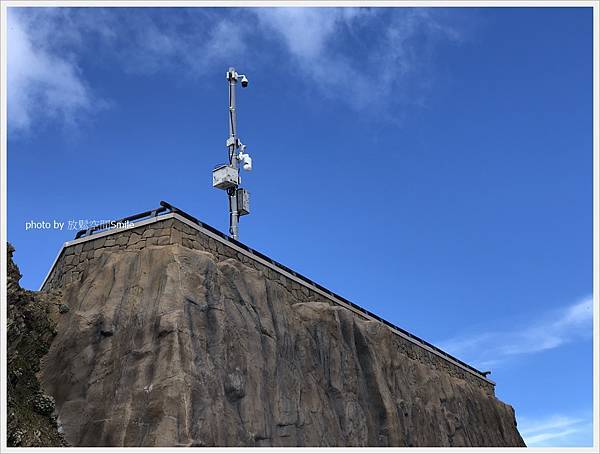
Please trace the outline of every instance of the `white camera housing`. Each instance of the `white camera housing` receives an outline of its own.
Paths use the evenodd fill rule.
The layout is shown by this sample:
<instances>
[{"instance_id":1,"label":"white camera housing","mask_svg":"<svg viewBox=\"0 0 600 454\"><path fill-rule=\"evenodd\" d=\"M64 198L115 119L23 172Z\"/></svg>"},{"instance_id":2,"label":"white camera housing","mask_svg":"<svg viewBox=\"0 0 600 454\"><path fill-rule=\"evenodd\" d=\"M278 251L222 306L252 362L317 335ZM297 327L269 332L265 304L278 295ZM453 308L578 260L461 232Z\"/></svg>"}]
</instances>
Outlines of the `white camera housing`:
<instances>
[{"instance_id":1,"label":"white camera housing","mask_svg":"<svg viewBox=\"0 0 600 454\"><path fill-rule=\"evenodd\" d=\"M248 154L241 152L239 152L237 159L243 163L243 169L247 171L251 171L252 169L252 159Z\"/></svg>"}]
</instances>

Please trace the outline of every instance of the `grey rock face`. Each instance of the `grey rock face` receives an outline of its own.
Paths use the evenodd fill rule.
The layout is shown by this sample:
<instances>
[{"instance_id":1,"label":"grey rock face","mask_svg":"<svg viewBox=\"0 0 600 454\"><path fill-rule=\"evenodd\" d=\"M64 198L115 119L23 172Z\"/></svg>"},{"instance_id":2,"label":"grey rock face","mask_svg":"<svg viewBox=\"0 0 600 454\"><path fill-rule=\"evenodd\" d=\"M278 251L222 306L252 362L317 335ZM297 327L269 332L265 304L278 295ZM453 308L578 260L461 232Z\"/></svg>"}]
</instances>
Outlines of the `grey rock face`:
<instances>
[{"instance_id":1,"label":"grey rock face","mask_svg":"<svg viewBox=\"0 0 600 454\"><path fill-rule=\"evenodd\" d=\"M34 292L21 288L19 282L21 275L13 259L14 247L9 243L7 247L7 322L6 326L7 340L6 350L7 356L7 370L6 397L7 401L6 420L7 446L12 447L57 447L66 445L52 414L54 410L54 398L42 393L37 375L40 369L40 359L46 354L56 332L55 325L51 318L51 313L59 304L59 295L40 292Z\"/></svg>"},{"instance_id":2,"label":"grey rock face","mask_svg":"<svg viewBox=\"0 0 600 454\"><path fill-rule=\"evenodd\" d=\"M494 398L493 390L442 365L377 322L364 320L355 314L328 301L311 300L299 289L291 289L277 276L268 277L245 260L173 244L160 245L151 243L140 249L99 249L63 288L63 301L71 310L58 314L58 333L42 366L41 380L46 393L53 396L66 439L74 446L525 446L517 430L513 408ZM132 244L158 237L154 234L137 236Z\"/></svg>"}]
</instances>

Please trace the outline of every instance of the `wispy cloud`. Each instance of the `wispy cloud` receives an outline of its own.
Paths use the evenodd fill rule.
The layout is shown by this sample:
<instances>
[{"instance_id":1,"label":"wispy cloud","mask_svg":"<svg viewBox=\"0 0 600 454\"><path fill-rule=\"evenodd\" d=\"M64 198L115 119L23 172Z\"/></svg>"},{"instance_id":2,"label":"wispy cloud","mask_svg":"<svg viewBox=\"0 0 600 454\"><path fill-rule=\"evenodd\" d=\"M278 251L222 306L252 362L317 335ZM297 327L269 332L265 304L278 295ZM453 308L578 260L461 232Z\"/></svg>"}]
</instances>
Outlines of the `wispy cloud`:
<instances>
[{"instance_id":1,"label":"wispy cloud","mask_svg":"<svg viewBox=\"0 0 600 454\"><path fill-rule=\"evenodd\" d=\"M434 10L405 8L122 8L11 8L9 12L8 64L9 128L14 131L27 131L35 121L54 119L72 125L83 115L105 105L88 71L101 64L103 71L123 71L134 75L166 73L179 77L197 77L216 67L243 60L251 65L258 61L273 66L285 66L288 77L296 77L294 83L318 90L319 95L365 113L400 115L401 108L409 104L423 105L434 76L429 65L438 43L461 40L458 31L443 22Z\"/></svg>"},{"instance_id":2,"label":"wispy cloud","mask_svg":"<svg viewBox=\"0 0 600 454\"><path fill-rule=\"evenodd\" d=\"M118 50L119 62L128 73L147 74L162 72L185 77L197 77L218 66L224 66L241 57L247 49L248 25L243 21L234 22L235 13L230 11L227 15L203 8L195 9L170 10L160 14L155 11L146 12L137 10L127 15L114 14L112 19L118 27L119 33L113 40L113 44Z\"/></svg>"},{"instance_id":3,"label":"wispy cloud","mask_svg":"<svg viewBox=\"0 0 600 454\"><path fill-rule=\"evenodd\" d=\"M227 18L217 16L212 12L200 11L200 15L184 9L181 14L162 15L140 8L135 10L92 8L10 8L8 18L8 124L11 131L22 135L30 131L33 124L50 120L69 126L76 126L88 114L110 105L110 100L101 98L90 82L91 77L82 70L84 59L94 55L90 68L101 63L107 69L136 74L151 74L164 71L179 75L198 76L216 63L224 64L227 58L236 58L245 48L244 27L236 26Z\"/></svg>"},{"instance_id":4,"label":"wispy cloud","mask_svg":"<svg viewBox=\"0 0 600 454\"><path fill-rule=\"evenodd\" d=\"M8 18L8 38L7 67L9 127L14 130L28 130L34 121L42 117L57 118L68 124L73 124L78 114L91 109L93 105L93 96L76 62L45 47L35 38L36 32L31 29L34 25L17 14L10 12ZM37 34L41 37L41 32L38 28Z\"/></svg>"},{"instance_id":5,"label":"wispy cloud","mask_svg":"<svg viewBox=\"0 0 600 454\"><path fill-rule=\"evenodd\" d=\"M591 444L591 436L592 422L590 418L577 417L561 415L553 415L538 419L520 418L518 423L519 431L524 439L527 447L566 447L585 446Z\"/></svg>"},{"instance_id":6,"label":"wispy cloud","mask_svg":"<svg viewBox=\"0 0 600 454\"><path fill-rule=\"evenodd\" d=\"M531 354L556 348L581 339L588 339L593 335L592 327L593 299L591 295L573 304L560 310L541 315L538 319L532 320L518 329L511 328L450 339L439 343L445 350L482 368L486 368L495 365L519 355Z\"/></svg>"},{"instance_id":7,"label":"wispy cloud","mask_svg":"<svg viewBox=\"0 0 600 454\"><path fill-rule=\"evenodd\" d=\"M386 113L403 104L422 104L424 95L434 76L429 70L430 57L436 44L442 41L458 41L462 38L456 29L442 23L435 13L428 9L348 8L267 8L254 10L263 28L273 32L273 38L281 40L297 69L327 97L340 99L359 111L374 107ZM369 26L371 31L368 41L364 39L365 34L358 35L359 30L366 31Z\"/></svg>"}]
</instances>

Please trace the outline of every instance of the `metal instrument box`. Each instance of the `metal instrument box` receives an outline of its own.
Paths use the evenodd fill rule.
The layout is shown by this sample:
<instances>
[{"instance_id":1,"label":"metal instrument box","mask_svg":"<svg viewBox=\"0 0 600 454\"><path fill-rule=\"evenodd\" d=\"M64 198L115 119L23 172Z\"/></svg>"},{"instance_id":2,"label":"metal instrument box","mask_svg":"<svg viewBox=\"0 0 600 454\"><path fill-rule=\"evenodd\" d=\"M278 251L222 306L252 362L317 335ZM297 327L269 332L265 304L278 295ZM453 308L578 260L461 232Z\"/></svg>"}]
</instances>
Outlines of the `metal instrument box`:
<instances>
[{"instance_id":1,"label":"metal instrument box","mask_svg":"<svg viewBox=\"0 0 600 454\"><path fill-rule=\"evenodd\" d=\"M213 187L221 189L227 189L232 187L236 187L239 183L239 179L238 170L232 166L225 164L217 167L213 170Z\"/></svg>"},{"instance_id":2,"label":"metal instrument box","mask_svg":"<svg viewBox=\"0 0 600 454\"><path fill-rule=\"evenodd\" d=\"M239 216L246 215L250 213L250 196L248 191L240 187L237 191L237 209Z\"/></svg>"}]
</instances>

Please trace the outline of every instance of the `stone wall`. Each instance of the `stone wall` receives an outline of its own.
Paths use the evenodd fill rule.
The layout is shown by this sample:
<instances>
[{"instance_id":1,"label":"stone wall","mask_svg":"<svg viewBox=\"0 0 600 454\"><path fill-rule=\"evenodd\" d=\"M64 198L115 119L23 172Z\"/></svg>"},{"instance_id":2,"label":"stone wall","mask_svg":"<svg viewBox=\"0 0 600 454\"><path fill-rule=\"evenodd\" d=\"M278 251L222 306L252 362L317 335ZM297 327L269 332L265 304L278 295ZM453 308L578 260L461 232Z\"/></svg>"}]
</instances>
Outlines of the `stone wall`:
<instances>
[{"instance_id":1,"label":"stone wall","mask_svg":"<svg viewBox=\"0 0 600 454\"><path fill-rule=\"evenodd\" d=\"M259 272L266 279L279 284L288 295L286 299L294 304L318 301L323 302L324 296L276 271L195 229L177 219L172 218L137 227L66 247L63 251L42 290L56 290L84 280L88 269L104 252L137 252L147 248L154 248L169 245L180 245L186 248L209 252L214 256L217 263L229 259L235 259ZM403 355L428 365L432 368L444 372L453 377L461 379L479 387L490 396L494 396L494 385L480 378L433 353L399 336L395 336L396 347ZM326 300L332 305L337 305L334 301ZM355 312L354 316L365 319Z\"/></svg>"}]
</instances>

